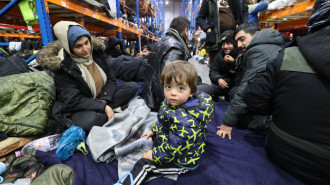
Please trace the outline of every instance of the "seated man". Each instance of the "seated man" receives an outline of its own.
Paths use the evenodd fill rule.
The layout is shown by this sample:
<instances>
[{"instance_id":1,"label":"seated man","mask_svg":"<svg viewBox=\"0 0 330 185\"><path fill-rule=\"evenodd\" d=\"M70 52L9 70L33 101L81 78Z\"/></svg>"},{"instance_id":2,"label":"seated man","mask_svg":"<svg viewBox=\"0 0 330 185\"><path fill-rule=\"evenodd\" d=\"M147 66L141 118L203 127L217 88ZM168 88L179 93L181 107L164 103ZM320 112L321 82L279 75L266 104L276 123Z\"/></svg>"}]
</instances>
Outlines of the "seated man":
<instances>
[{"instance_id":1,"label":"seated man","mask_svg":"<svg viewBox=\"0 0 330 185\"><path fill-rule=\"evenodd\" d=\"M197 86L199 91L203 91L208 94L214 97L224 96L228 95L229 91L233 85L234 81L235 72L236 64L237 51L236 49L237 45L233 35L235 31L229 30L224 32L221 36L220 45L221 45L221 49L216 56L212 64L209 72L209 76L212 83L211 85L205 84Z\"/></svg>"},{"instance_id":2,"label":"seated man","mask_svg":"<svg viewBox=\"0 0 330 185\"><path fill-rule=\"evenodd\" d=\"M114 36L110 36L108 39L108 46L107 51L106 53L111 56L111 57L116 58L122 55L129 55L125 50L123 46L123 45L122 41L117 38Z\"/></svg>"},{"instance_id":3,"label":"seated man","mask_svg":"<svg viewBox=\"0 0 330 185\"><path fill-rule=\"evenodd\" d=\"M231 138L231 134L232 126L239 126L244 128L248 128L259 133L265 132L268 127L271 120L269 116L265 115L255 114L247 111L246 105L243 99L242 94L248 82L253 81L266 68L266 64L275 59L282 48L283 40L280 34L277 30L267 28L260 31L257 24L249 23L245 23L236 28L234 37L237 42L238 48L244 53L240 58L242 59L238 61L238 67L236 72L235 83L236 92L223 118L223 123L220 127L220 130L216 133L223 138L227 135Z\"/></svg>"}]
</instances>

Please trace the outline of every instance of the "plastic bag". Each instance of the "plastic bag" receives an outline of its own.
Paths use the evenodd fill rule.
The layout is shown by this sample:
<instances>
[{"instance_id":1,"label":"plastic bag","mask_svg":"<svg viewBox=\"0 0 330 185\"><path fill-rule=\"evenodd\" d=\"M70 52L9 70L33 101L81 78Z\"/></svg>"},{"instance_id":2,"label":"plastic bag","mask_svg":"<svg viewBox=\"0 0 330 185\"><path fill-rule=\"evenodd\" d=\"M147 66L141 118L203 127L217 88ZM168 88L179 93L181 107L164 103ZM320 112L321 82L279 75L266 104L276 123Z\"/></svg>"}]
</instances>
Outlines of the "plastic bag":
<instances>
[{"instance_id":1,"label":"plastic bag","mask_svg":"<svg viewBox=\"0 0 330 185\"><path fill-rule=\"evenodd\" d=\"M71 156L73 155L76 150L77 146L82 142L85 143L84 137L85 139L85 133L82 128L81 128L77 126L72 126L64 132L61 139L55 154L55 156L59 158L60 160L65 161Z\"/></svg>"}]
</instances>

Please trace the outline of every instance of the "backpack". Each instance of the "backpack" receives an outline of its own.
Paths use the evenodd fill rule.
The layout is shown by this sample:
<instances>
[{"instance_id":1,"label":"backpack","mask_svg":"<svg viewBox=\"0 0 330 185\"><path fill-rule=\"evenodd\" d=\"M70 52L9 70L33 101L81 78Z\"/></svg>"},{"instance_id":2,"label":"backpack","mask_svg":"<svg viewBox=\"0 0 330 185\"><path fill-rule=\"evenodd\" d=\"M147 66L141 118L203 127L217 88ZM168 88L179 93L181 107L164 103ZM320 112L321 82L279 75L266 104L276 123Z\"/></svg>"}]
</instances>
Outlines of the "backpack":
<instances>
[{"instance_id":1,"label":"backpack","mask_svg":"<svg viewBox=\"0 0 330 185\"><path fill-rule=\"evenodd\" d=\"M14 56L11 56L5 59L0 59L0 77L16 74L30 72L28 64L27 64L23 58L18 57Z\"/></svg>"}]
</instances>

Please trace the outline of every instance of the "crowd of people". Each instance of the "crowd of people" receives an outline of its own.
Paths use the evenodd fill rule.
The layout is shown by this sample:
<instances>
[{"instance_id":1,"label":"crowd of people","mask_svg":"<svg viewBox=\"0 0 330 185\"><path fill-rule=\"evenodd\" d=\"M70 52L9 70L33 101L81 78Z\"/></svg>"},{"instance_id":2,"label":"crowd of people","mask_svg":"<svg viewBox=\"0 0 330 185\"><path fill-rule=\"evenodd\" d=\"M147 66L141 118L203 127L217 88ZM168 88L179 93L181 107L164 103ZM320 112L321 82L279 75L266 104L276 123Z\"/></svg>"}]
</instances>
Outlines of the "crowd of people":
<instances>
[{"instance_id":1,"label":"crowd of people","mask_svg":"<svg viewBox=\"0 0 330 185\"><path fill-rule=\"evenodd\" d=\"M266 150L271 160L278 166L306 184L330 184L330 116L330 75L329 45L330 39L330 1L316 0L313 12L307 24L309 30L307 35L296 39L293 43L285 44L281 35L277 30L268 28L260 30L255 17L257 12L268 3L261 2L250 12L247 5L254 2L242 0L204 0L196 19L198 25L206 34L204 48L208 53L210 69L208 74L212 84L202 83L193 64L187 61L191 58L191 52L188 46L190 22L186 17L180 16L173 19L164 37L153 46L148 45L142 46L142 56L139 60L125 51L122 41L113 36L109 37L107 44L94 37L81 25L70 21L61 21L55 24L53 28L57 40L44 47L37 55L37 62L44 68L53 73L56 90L56 100L53 106L51 119L62 125L75 125L80 127L88 134L93 126L102 126L114 117L116 112L121 112L126 108L130 100L137 95L141 96L151 110L158 112L158 120L149 131L141 135L147 139L153 136L156 141L153 149L146 152L133 168L132 173L136 185L143 184L148 177L165 174L182 174L197 169L204 154L205 142L205 124L210 123L214 116L214 102L219 101L219 96L231 102L218 127L217 136L232 139L232 127L247 128L258 134L267 135ZM138 82L143 82L141 89L138 92ZM128 177L123 184L130 184ZM125 81L117 84L118 78Z\"/></svg>"}]
</instances>

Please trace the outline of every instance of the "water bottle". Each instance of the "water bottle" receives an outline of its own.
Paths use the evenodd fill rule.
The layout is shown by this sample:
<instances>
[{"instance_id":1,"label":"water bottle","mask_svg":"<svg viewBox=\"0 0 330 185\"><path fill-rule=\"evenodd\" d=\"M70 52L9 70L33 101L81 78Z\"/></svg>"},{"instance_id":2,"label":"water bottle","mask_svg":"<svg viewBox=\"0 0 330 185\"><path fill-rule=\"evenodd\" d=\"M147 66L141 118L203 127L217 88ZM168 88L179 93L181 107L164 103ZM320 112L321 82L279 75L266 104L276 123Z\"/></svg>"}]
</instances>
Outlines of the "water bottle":
<instances>
[{"instance_id":1,"label":"water bottle","mask_svg":"<svg viewBox=\"0 0 330 185\"><path fill-rule=\"evenodd\" d=\"M24 156L29 157L31 156L33 151L36 150L40 150L46 152L56 149L58 145L61 138L62 134L54 134L56 135L52 135L35 140L28 143L21 149L20 153Z\"/></svg>"}]
</instances>

